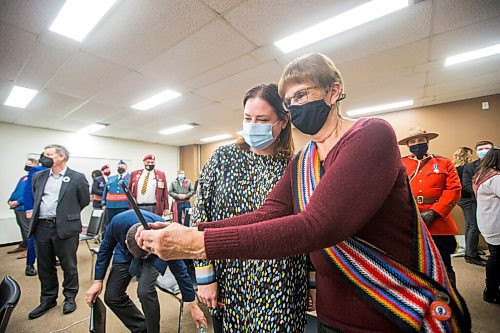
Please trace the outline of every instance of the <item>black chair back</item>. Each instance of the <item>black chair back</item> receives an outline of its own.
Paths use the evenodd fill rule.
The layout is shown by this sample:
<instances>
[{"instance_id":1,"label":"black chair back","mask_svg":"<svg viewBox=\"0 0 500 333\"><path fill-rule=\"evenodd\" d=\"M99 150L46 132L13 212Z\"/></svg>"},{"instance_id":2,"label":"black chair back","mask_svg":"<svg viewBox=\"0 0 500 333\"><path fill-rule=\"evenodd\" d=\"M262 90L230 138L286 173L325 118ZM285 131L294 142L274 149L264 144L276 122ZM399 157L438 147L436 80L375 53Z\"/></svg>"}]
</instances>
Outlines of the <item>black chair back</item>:
<instances>
[{"instance_id":1,"label":"black chair back","mask_svg":"<svg viewBox=\"0 0 500 333\"><path fill-rule=\"evenodd\" d=\"M18 303L20 298L21 293L20 288L17 282L10 276L5 276L0 285L0 333L6 332L6 329L12 313L15 307Z\"/></svg>"},{"instance_id":2,"label":"black chair back","mask_svg":"<svg viewBox=\"0 0 500 333\"><path fill-rule=\"evenodd\" d=\"M104 220L105 215L104 211L100 216L92 216L95 214L92 214L88 225L86 235L89 236L95 237L96 236L100 233L102 224Z\"/></svg>"}]
</instances>

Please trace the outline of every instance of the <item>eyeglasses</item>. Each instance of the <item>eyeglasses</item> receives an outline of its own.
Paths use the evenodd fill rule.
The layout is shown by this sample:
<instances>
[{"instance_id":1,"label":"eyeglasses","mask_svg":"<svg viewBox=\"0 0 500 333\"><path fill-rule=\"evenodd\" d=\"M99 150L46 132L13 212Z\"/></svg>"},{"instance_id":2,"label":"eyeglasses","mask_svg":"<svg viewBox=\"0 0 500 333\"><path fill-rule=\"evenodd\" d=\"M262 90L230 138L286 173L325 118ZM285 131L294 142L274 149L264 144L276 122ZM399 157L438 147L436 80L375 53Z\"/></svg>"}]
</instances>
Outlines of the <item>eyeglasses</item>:
<instances>
[{"instance_id":1,"label":"eyeglasses","mask_svg":"<svg viewBox=\"0 0 500 333\"><path fill-rule=\"evenodd\" d=\"M297 105L301 105L306 103L308 101L309 91L313 89L320 88L316 86L312 86L310 87L304 88L297 91L296 91L292 97L283 101L282 104L285 110L289 111L289 107L290 107L292 102Z\"/></svg>"}]
</instances>

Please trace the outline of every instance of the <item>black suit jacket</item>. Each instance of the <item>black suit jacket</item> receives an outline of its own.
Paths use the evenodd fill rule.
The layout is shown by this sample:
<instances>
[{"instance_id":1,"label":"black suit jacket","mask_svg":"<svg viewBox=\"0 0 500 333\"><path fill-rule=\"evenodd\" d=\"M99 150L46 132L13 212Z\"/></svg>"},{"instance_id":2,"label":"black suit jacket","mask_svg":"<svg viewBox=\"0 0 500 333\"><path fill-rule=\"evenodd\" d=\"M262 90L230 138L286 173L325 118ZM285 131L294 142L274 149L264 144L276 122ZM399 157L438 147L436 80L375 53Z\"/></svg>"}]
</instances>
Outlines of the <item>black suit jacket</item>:
<instances>
[{"instance_id":1,"label":"black suit jacket","mask_svg":"<svg viewBox=\"0 0 500 333\"><path fill-rule=\"evenodd\" d=\"M64 177L69 177L68 181L63 180L59 194L56 212L56 227L59 238L66 238L78 235L81 231L82 226L80 213L82 209L88 205L90 201L89 185L84 174L78 172L68 168ZM33 222L30 235L34 234L37 228L40 211L40 206L45 186L49 177L50 169L38 172L34 175L32 184L34 196L33 217Z\"/></svg>"},{"instance_id":2,"label":"black suit jacket","mask_svg":"<svg viewBox=\"0 0 500 333\"><path fill-rule=\"evenodd\" d=\"M472 180L479 166L481 160L477 160L472 162L465 165L464 168L462 176L463 188L463 190L467 191L471 196L471 197L475 202L475 195L473 191L472 184Z\"/></svg>"}]
</instances>

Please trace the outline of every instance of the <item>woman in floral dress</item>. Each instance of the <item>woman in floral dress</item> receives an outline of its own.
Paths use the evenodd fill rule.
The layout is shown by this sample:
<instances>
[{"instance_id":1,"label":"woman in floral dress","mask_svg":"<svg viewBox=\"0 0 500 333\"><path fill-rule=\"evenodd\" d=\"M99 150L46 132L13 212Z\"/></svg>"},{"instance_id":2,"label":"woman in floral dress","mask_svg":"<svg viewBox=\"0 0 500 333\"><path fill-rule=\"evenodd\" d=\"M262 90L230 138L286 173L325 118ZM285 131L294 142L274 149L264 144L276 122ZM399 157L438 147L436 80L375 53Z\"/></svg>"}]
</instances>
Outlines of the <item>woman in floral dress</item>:
<instances>
[{"instance_id":1,"label":"woman in floral dress","mask_svg":"<svg viewBox=\"0 0 500 333\"><path fill-rule=\"evenodd\" d=\"M194 211L194 222L207 222L220 220L254 211L263 204L268 194L281 177L293 153L294 149L289 114L284 110L275 84L263 84L253 88L246 93L243 102L244 110L243 137L234 144L226 145L217 149L206 163L200 178ZM281 259L267 260L233 260L195 261L200 300L211 308L215 332L303 332L305 324L305 316L307 296L307 267L305 254Z\"/></svg>"}]
</instances>

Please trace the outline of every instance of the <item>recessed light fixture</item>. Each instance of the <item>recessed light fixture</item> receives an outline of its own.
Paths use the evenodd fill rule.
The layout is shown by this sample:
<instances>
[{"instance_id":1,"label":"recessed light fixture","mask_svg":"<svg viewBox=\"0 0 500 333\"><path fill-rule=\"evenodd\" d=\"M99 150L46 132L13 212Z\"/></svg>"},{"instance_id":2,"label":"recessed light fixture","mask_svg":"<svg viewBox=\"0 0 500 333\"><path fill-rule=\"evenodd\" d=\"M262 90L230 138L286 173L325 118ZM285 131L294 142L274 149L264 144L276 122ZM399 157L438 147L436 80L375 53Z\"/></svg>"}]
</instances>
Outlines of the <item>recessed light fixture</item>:
<instances>
[{"instance_id":1,"label":"recessed light fixture","mask_svg":"<svg viewBox=\"0 0 500 333\"><path fill-rule=\"evenodd\" d=\"M239 131L235 133L238 134L236 135L243 136L243 131Z\"/></svg>"},{"instance_id":2,"label":"recessed light fixture","mask_svg":"<svg viewBox=\"0 0 500 333\"><path fill-rule=\"evenodd\" d=\"M168 135L184 131L194 128L195 127L193 125L185 124L178 126L165 129L159 131L159 133L164 135Z\"/></svg>"},{"instance_id":3,"label":"recessed light fixture","mask_svg":"<svg viewBox=\"0 0 500 333\"><path fill-rule=\"evenodd\" d=\"M49 30L81 42L85 37L106 13L117 0L67 0L49 29Z\"/></svg>"},{"instance_id":4,"label":"recessed light fixture","mask_svg":"<svg viewBox=\"0 0 500 333\"><path fill-rule=\"evenodd\" d=\"M7 99L4 104L4 105L13 107L22 108L24 109L31 101L39 91L35 90L18 86L14 86L11 91Z\"/></svg>"},{"instance_id":5,"label":"recessed light fixture","mask_svg":"<svg viewBox=\"0 0 500 333\"><path fill-rule=\"evenodd\" d=\"M354 8L336 16L319 23L313 26L293 34L274 43L279 48L285 53L291 52L329 37L333 36L381 17L408 6L408 0L374 0Z\"/></svg>"},{"instance_id":6,"label":"recessed light fixture","mask_svg":"<svg viewBox=\"0 0 500 333\"><path fill-rule=\"evenodd\" d=\"M452 56L446 58L445 62L445 66L448 66L477 59L494 55L500 53L500 44L496 44L491 46L464 53Z\"/></svg>"},{"instance_id":7,"label":"recessed light fixture","mask_svg":"<svg viewBox=\"0 0 500 333\"><path fill-rule=\"evenodd\" d=\"M161 104L181 96L181 94L177 92L168 89L151 97L145 100L135 104L131 106L132 108L140 110L147 110Z\"/></svg>"},{"instance_id":8,"label":"recessed light fixture","mask_svg":"<svg viewBox=\"0 0 500 333\"><path fill-rule=\"evenodd\" d=\"M232 138L232 135L230 134L221 134L223 135L219 135L205 138L201 139L200 140L200 141L205 142L209 142L220 141L226 139Z\"/></svg>"},{"instance_id":9,"label":"recessed light fixture","mask_svg":"<svg viewBox=\"0 0 500 333\"><path fill-rule=\"evenodd\" d=\"M97 131L102 129L109 125L108 124L96 123L94 123L78 131L79 134L90 134Z\"/></svg>"},{"instance_id":10,"label":"recessed light fixture","mask_svg":"<svg viewBox=\"0 0 500 333\"><path fill-rule=\"evenodd\" d=\"M369 114L378 113L382 111L394 110L413 105L413 100L405 100L407 101L402 101L393 103L380 105L369 107L351 110L345 113L349 116L357 116Z\"/></svg>"}]
</instances>

